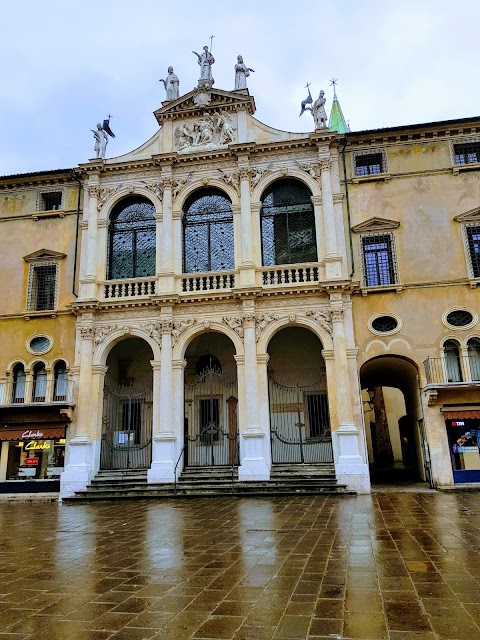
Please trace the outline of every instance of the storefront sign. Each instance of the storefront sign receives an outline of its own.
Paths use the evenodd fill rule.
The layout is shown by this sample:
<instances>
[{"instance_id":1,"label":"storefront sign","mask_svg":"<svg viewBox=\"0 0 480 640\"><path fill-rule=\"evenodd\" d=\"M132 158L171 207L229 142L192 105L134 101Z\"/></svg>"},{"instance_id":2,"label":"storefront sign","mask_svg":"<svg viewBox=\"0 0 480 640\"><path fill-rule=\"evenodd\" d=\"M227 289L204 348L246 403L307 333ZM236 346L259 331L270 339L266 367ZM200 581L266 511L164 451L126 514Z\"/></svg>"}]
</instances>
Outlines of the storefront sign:
<instances>
[{"instance_id":1,"label":"storefront sign","mask_svg":"<svg viewBox=\"0 0 480 640\"><path fill-rule=\"evenodd\" d=\"M28 466L38 466L39 460L40 459L36 457L33 457L29 458L25 458L24 463Z\"/></svg>"},{"instance_id":2,"label":"storefront sign","mask_svg":"<svg viewBox=\"0 0 480 640\"><path fill-rule=\"evenodd\" d=\"M43 439L44 437L44 433L38 430L28 430L22 433L22 440L27 439Z\"/></svg>"},{"instance_id":3,"label":"storefront sign","mask_svg":"<svg viewBox=\"0 0 480 640\"><path fill-rule=\"evenodd\" d=\"M24 447L24 450L46 450L51 448L50 443L45 441L43 442L29 441L31 442L26 443Z\"/></svg>"}]
</instances>

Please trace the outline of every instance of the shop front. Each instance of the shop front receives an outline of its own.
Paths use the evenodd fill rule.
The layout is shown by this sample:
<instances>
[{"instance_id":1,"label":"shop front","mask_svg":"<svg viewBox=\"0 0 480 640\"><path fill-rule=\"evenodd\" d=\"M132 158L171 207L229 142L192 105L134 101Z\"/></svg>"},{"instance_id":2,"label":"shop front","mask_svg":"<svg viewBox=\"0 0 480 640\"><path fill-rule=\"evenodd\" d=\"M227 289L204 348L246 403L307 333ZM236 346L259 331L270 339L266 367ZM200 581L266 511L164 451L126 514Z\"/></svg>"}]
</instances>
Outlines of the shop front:
<instances>
[{"instance_id":1,"label":"shop front","mask_svg":"<svg viewBox=\"0 0 480 640\"><path fill-rule=\"evenodd\" d=\"M64 464L67 421L47 422L38 419L34 421L11 421L0 425L0 439L1 443L0 462L0 493L21 493L58 492L60 488L60 475L64 469Z\"/></svg>"},{"instance_id":2,"label":"shop front","mask_svg":"<svg viewBox=\"0 0 480 640\"><path fill-rule=\"evenodd\" d=\"M450 456L452 465L453 477L455 483L473 483L480 482L480 409L476 410L472 409L464 409L466 410L447 411L443 411L446 425Z\"/></svg>"}]
</instances>

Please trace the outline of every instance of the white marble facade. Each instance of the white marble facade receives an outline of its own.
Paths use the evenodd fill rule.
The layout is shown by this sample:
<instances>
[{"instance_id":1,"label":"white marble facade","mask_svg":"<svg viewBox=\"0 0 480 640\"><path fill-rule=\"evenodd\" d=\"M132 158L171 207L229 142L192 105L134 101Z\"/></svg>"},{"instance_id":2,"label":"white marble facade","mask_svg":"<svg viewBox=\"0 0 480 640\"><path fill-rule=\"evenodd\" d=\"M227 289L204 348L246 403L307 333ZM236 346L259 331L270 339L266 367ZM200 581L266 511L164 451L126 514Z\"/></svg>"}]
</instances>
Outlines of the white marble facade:
<instances>
[{"instance_id":1,"label":"white marble facade","mask_svg":"<svg viewBox=\"0 0 480 640\"><path fill-rule=\"evenodd\" d=\"M166 104L155 113L160 129L149 141L131 153L104 161L97 159L81 165L85 184L81 250L80 294L74 310L77 314L76 361L73 371L78 389L76 416L67 450L67 465L61 480L62 497L84 488L100 467L103 395L108 355L116 344L131 337L140 338L150 345L153 382L152 454L148 482L173 482L176 464L184 443L184 375L186 350L198 336L211 332L226 335L234 346L238 385L238 426L240 437L239 478L246 481L270 478L271 463L270 426L267 371L270 339L285 327L303 327L320 339L325 367L334 460L338 480L361 493L370 489L350 298L352 289L347 258L343 200L339 175L339 138L327 129L308 134L295 134L272 129L253 118L254 100L249 94L198 88L179 99ZM287 264L284 269L263 266L260 221L262 195L274 182L286 178L296 179L309 189L314 211L317 260L314 264ZM217 188L230 199L233 218L234 268L228 271L235 280L216 279L182 271L182 221L185 203L198 189ZM110 216L115 205L131 195L144 196L155 208L155 274L149 278L108 280ZM305 278L306 269L315 269L314 276Z\"/></svg>"}]
</instances>

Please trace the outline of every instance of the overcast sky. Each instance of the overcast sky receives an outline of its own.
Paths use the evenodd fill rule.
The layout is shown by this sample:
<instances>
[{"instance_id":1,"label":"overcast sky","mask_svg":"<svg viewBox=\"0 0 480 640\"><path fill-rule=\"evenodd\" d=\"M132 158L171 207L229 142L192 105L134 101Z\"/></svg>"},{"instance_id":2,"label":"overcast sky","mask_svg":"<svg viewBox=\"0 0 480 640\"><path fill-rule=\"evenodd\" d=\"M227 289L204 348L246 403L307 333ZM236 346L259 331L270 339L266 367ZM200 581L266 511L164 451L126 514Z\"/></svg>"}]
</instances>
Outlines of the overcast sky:
<instances>
[{"instance_id":1,"label":"overcast sky","mask_svg":"<svg viewBox=\"0 0 480 640\"><path fill-rule=\"evenodd\" d=\"M173 65L180 82L180 94L190 92L198 81L199 68L192 50L200 51L213 33L215 88L230 90L234 85L234 66L238 53L255 72L247 82L257 106L255 117L270 126L289 131L312 131L314 122L308 112L299 119L299 104L306 96L305 83L310 82L314 99L322 87L327 93L327 113L331 105L332 91L328 81L333 77L339 78L337 94L352 131L480 115L480 37L480 0L320 0L278 0L274 3L260 0L194 2L190 0L85 0L77 2L62 0L0 0L2 31L0 39L0 124L0 175L72 167L94 156L91 129L109 113L113 114L111 127L117 137L108 145L107 157L120 155L139 146L154 134L158 126L152 113L166 96L159 78L165 78L168 65Z\"/></svg>"}]
</instances>

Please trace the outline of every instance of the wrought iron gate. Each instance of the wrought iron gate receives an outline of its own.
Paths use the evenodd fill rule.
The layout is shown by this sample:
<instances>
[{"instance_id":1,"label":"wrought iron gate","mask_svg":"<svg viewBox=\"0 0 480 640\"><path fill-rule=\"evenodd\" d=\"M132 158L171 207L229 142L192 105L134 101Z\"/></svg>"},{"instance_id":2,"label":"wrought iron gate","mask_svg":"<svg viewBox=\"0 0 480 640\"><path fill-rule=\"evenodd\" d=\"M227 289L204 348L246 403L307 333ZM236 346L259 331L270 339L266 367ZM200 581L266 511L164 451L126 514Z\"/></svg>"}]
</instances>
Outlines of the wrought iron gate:
<instances>
[{"instance_id":1,"label":"wrought iron gate","mask_svg":"<svg viewBox=\"0 0 480 640\"><path fill-rule=\"evenodd\" d=\"M328 463L333 462L333 454L329 419L327 394L318 390L318 382L309 385L301 386L298 382L294 384L281 384L270 377L269 382L270 423L272 459L272 463L294 463L303 464Z\"/></svg>"},{"instance_id":2,"label":"wrought iron gate","mask_svg":"<svg viewBox=\"0 0 480 640\"><path fill-rule=\"evenodd\" d=\"M103 416L103 428L101 450L101 469L137 469L149 467L151 462L152 423L152 388L140 389L133 387L120 387L116 389L109 388L105 384Z\"/></svg>"},{"instance_id":3,"label":"wrought iron gate","mask_svg":"<svg viewBox=\"0 0 480 640\"><path fill-rule=\"evenodd\" d=\"M185 421L185 466L209 466L238 465L237 389L237 380L226 380L218 369L210 365L203 370L195 379L185 382L185 397L187 409L187 417Z\"/></svg>"}]
</instances>

